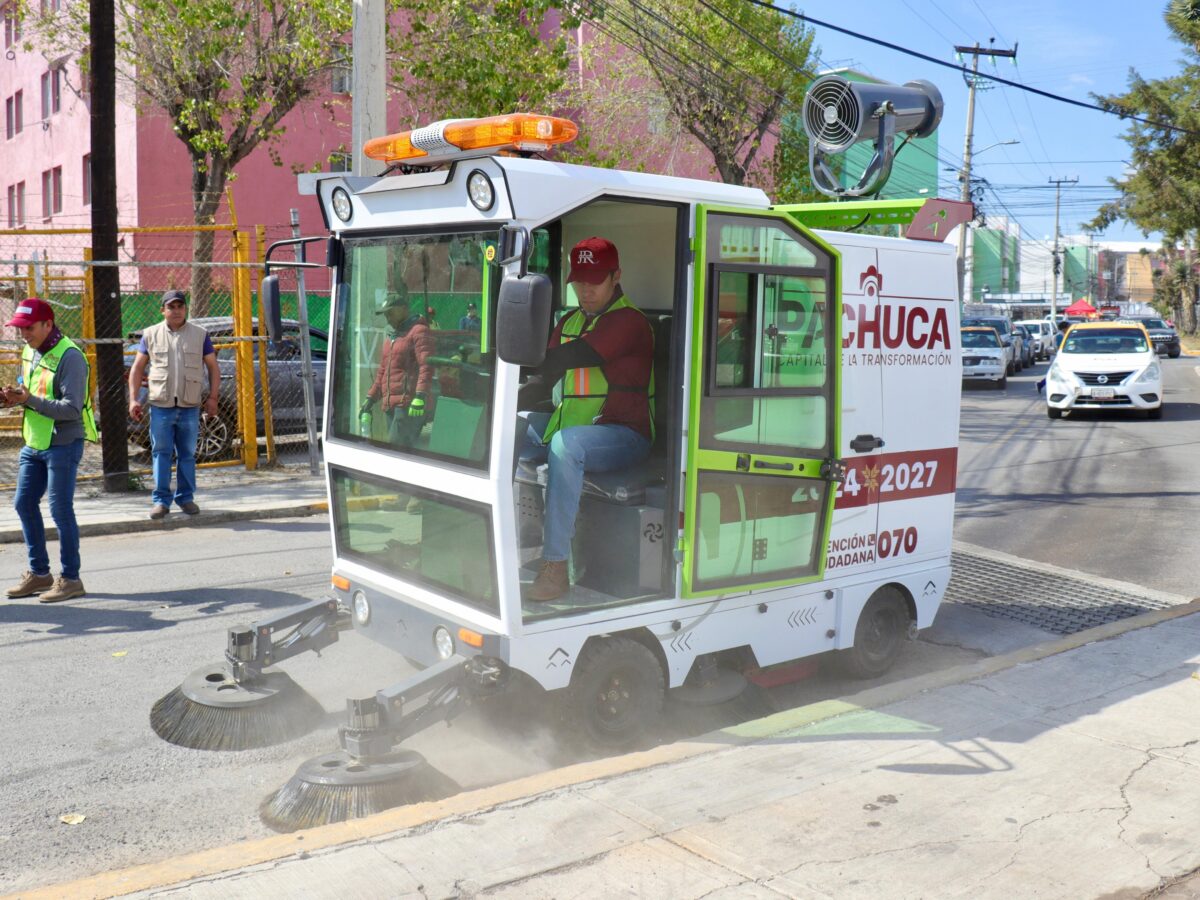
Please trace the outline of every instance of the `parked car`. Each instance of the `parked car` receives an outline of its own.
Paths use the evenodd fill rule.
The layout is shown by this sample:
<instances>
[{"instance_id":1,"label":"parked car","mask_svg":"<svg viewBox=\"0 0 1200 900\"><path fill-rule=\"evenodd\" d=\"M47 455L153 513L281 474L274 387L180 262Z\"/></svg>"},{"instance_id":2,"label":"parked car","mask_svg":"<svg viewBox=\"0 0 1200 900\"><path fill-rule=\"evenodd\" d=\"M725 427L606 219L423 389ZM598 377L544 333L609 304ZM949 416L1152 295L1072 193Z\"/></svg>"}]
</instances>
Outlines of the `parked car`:
<instances>
[{"instance_id":1,"label":"parked car","mask_svg":"<svg viewBox=\"0 0 1200 900\"><path fill-rule=\"evenodd\" d=\"M999 390L1007 386L1007 365L1008 351L995 328L975 326L961 328L962 362L962 377L964 381L983 380L994 382Z\"/></svg>"},{"instance_id":2,"label":"parked car","mask_svg":"<svg viewBox=\"0 0 1200 900\"><path fill-rule=\"evenodd\" d=\"M1038 348L1040 344L1040 332L1036 339L1023 323L1015 323L1013 327L1016 334L1020 336L1022 348L1022 364L1026 367L1032 367L1039 356Z\"/></svg>"},{"instance_id":3,"label":"parked car","mask_svg":"<svg viewBox=\"0 0 1200 900\"><path fill-rule=\"evenodd\" d=\"M1013 331L1013 322L1008 316L965 316L960 323L965 327L990 327L995 329L1000 336L1007 352L1006 374L1011 375L1020 371L1024 367L1022 338Z\"/></svg>"},{"instance_id":4,"label":"parked car","mask_svg":"<svg viewBox=\"0 0 1200 900\"><path fill-rule=\"evenodd\" d=\"M1181 354L1181 343L1177 331L1161 317L1139 316L1127 319L1140 323L1147 331L1157 353L1167 355L1171 358L1178 358Z\"/></svg>"},{"instance_id":5,"label":"parked car","mask_svg":"<svg viewBox=\"0 0 1200 900\"><path fill-rule=\"evenodd\" d=\"M189 320L207 329L214 345L222 377L220 386L217 416L202 416L197 446L197 461L210 461L230 457L237 432L237 380L235 376L236 344L229 340L234 332L232 317L202 317ZM303 393L300 327L297 321L284 319L284 336L279 342L267 342L267 365L273 428L276 435L299 434L307 431ZM313 364L315 413L320 421L325 380L327 333L320 329L309 327ZM149 447L148 414L139 422L130 420L128 424L130 442ZM256 350L254 370L258 432L262 435L264 428L260 369ZM125 357L127 377L141 339L141 330L130 334L131 343L126 347ZM138 388L144 399L146 391L144 383Z\"/></svg>"},{"instance_id":6,"label":"parked car","mask_svg":"<svg viewBox=\"0 0 1200 900\"><path fill-rule=\"evenodd\" d=\"M1139 322L1089 322L1075 325L1067 332L1059 351L1047 374L1046 391L1048 418L1059 419L1066 412L1078 409L1144 409L1150 419L1162 417L1162 370L1148 333Z\"/></svg>"},{"instance_id":7,"label":"parked car","mask_svg":"<svg viewBox=\"0 0 1200 900\"><path fill-rule=\"evenodd\" d=\"M1053 338L1056 327L1047 320L1023 320L1020 324L1024 326L1032 335L1036 343L1035 353L1039 359L1048 359L1053 355L1056 344Z\"/></svg>"}]
</instances>

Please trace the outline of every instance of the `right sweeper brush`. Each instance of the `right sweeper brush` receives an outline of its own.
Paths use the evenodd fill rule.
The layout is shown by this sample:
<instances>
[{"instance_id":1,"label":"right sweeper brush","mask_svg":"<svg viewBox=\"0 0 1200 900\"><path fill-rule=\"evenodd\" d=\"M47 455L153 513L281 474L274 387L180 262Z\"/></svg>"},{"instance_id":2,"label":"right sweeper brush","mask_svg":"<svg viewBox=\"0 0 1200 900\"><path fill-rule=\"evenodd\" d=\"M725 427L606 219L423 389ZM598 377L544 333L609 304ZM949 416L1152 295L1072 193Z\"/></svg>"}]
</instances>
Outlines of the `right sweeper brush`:
<instances>
[{"instance_id":1,"label":"right sweeper brush","mask_svg":"<svg viewBox=\"0 0 1200 900\"><path fill-rule=\"evenodd\" d=\"M306 760L287 783L267 798L260 807L260 818L268 827L280 832L289 832L367 816L398 806L445 798L461 790L455 781L428 764L422 755L414 751L400 750L386 756L369 760L355 758L344 751L332 752Z\"/></svg>"},{"instance_id":2,"label":"right sweeper brush","mask_svg":"<svg viewBox=\"0 0 1200 900\"><path fill-rule=\"evenodd\" d=\"M324 709L283 671L265 672L250 681L237 682L227 664L221 663L196 669L180 685L155 703L150 714L151 728L165 741L187 748L209 750L247 750L280 744L312 731L324 717Z\"/></svg>"}]
</instances>

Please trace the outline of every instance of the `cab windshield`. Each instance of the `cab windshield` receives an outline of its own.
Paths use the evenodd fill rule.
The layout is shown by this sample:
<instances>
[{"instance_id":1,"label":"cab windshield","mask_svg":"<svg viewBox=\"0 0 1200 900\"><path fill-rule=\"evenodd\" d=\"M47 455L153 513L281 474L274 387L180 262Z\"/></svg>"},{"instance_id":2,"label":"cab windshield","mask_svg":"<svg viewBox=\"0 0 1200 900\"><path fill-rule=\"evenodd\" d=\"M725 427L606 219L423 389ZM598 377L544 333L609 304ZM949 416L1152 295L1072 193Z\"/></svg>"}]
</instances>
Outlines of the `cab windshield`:
<instances>
[{"instance_id":1,"label":"cab windshield","mask_svg":"<svg viewBox=\"0 0 1200 900\"><path fill-rule=\"evenodd\" d=\"M497 232L481 232L450 232L347 240L336 305L336 346L332 383L331 429L336 439L368 444L387 451L478 469L487 468L493 401L495 359L487 335L498 280L487 260Z\"/></svg>"},{"instance_id":2,"label":"cab windshield","mask_svg":"<svg viewBox=\"0 0 1200 900\"><path fill-rule=\"evenodd\" d=\"M976 349L985 348L990 348L994 349L1001 346L999 338L993 331L964 331L962 334L962 346L965 348L972 348Z\"/></svg>"},{"instance_id":3,"label":"cab windshield","mask_svg":"<svg viewBox=\"0 0 1200 900\"><path fill-rule=\"evenodd\" d=\"M1113 328L1109 329L1091 329L1069 333L1061 351L1068 354L1115 354L1147 352L1149 348L1145 333L1140 329L1125 328L1127 329Z\"/></svg>"}]
</instances>

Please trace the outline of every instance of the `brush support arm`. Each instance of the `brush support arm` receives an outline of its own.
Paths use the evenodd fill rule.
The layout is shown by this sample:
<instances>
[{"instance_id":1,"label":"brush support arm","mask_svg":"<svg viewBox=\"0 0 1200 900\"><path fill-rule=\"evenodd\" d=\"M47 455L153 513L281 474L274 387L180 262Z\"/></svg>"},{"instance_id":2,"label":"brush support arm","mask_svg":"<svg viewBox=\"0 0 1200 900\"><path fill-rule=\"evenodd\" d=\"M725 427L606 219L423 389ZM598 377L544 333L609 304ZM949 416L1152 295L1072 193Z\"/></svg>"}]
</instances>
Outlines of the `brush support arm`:
<instances>
[{"instance_id":1,"label":"brush support arm","mask_svg":"<svg viewBox=\"0 0 1200 900\"><path fill-rule=\"evenodd\" d=\"M340 612L335 599L328 598L314 601L259 621L248 627L242 626L228 629L226 658L231 667L234 679L239 683L252 681L260 677L263 669L305 652L318 651L337 641L339 631L349 626L349 616Z\"/></svg>"},{"instance_id":2,"label":"brush support arm","mask_svg":"<svg viewBox=\"0 0 1200 900\"><path fill-rule=\"evenodd\" d=\"M347 701L347 724L339 729L339 738L344 751L360 759L378 758L389 754L395 745L437 723L451 720L475 700L503 689L508 670L500 660L479 656L468 659L455 655L376 693L374 697ZM413 704L423 700L415 709Z\"/></svg>"}]
</instances>

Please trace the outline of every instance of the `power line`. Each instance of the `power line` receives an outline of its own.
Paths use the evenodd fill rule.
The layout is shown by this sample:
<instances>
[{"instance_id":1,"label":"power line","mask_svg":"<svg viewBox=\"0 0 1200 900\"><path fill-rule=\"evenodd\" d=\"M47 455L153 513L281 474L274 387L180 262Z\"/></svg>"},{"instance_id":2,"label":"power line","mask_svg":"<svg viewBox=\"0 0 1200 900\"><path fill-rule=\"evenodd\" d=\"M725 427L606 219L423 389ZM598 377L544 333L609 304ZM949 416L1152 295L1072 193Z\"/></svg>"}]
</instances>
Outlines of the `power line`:
<instances>
[{"instance_id":1,"label":"power line","mask_svg":"<svg viewBox=\"0 0 1200 900\"><path fill-rule=\"evenodd\" d=\"M974 74L966 66L950 63L911 49L819 20L805 14L777 6L765 0L746 0L751 4L773 10L813 25L830 29L925 61L930 63L957 71L965 76ZM1086 109L1097 111L1162 129L1200 137L1199 132L1125 113L1114 112L1099 105L1076 100L1006 79L994 74L978 73L978 77L984 78L1053 100Z\"/></svg>"}]
</instances>

